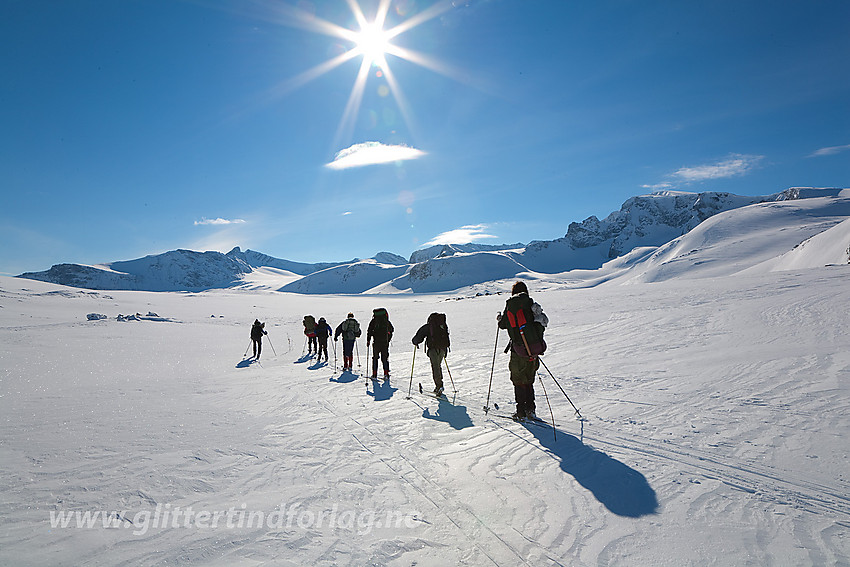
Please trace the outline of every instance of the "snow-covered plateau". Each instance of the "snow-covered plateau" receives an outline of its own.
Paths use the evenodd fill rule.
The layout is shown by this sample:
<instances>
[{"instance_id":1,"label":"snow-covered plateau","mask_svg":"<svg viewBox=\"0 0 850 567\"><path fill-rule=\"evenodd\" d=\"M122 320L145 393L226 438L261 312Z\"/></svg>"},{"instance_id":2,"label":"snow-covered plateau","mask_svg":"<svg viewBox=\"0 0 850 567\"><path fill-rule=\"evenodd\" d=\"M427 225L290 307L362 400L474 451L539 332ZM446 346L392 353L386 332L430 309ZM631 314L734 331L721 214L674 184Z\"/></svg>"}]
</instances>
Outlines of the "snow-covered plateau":
<instances>
[{"instance_id":1,"label":"snow-covered plateau","mask_svg":"<svg viewBox=\"0 0 850 567\"><path fill-rule=\"evenodd\" d=\"M242 286L191 292L80 289L30 279L0 278L0 565L474 565L850 565L850 284L850 193L845 192L758 203L718 211L662 243L638 242L624 255L562 273L531 270L512 249L457 252L432 261L431 275L464 286L430 293L402 293L388 281L362 294L276 292L278 277L296 283L337 265L301 275L285 264L250 270ZM536 386L538 414L556 427L511 422L513 391L507 371L506 335L495 326L514 278L522 278L548 315L547 349ZM366 340L357 342L354 373L341 373L341 346L332 347L329 365L305 356L301 320L308 313L337 325L352 311L364 327L376 307L386 307L396 330L390 350L393 375L389 383L366 381ZM442 401L417 392L433 387L426 357L410 343L415 332L434 311L446 313L452 341L448 398ZM246 356L253 319L266 322L267 335L259 362ZM374 267L357 278L360 288L375 281ZM592 245L607 253L616 237ZM385 257L365 262L393 270ZM449 266L466 261L465 276ZM480 278L467 275L481 261ZM577 420L570 399L585 419Z\"/></svg>"}]
</instances>

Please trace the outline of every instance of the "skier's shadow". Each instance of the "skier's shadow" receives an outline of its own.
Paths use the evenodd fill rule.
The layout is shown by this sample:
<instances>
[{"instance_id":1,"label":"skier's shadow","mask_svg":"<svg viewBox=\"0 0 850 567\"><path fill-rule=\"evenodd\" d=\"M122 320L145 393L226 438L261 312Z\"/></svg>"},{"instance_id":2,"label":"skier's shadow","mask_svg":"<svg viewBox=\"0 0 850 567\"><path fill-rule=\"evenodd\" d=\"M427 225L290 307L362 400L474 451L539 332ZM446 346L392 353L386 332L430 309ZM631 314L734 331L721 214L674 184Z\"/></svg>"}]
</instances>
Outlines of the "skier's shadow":
<instances>
[{"instance_id":1,"label":"skier's shadow","mask_svg":"<svg viewBox=\"0 0 850 567\"><path fill-rule=\"evenodd\" d=\"M440 398L438 407L435 413L431 413L429 408L424 408L422 416L427 419L448 423L453 429L460 430L474 425L468 414L466 406L452 404L446 399Z\"/></svg>"},{"instance_id":2,"label":"skier's shadow","mask_svg":"<svg viewBox=\"0 0 850 567\"><path fill-rule=\"evenodd\" d=\"M398 389L391 386L390 381L376 380L371 380L372 392L368 391L368 384L367 387L367 394L374 397L374 401L385 401L391 399L393 395Z\"/></svg>"},{"instance_id":3,"label":"skier's shadow","mask_svg":"<svg viewBox=\"0 0 850 567\"><path fill-rule=\"evenodd\" d=\"M293 363L295 364L299 364L309 362L313 357L312 353L307 355L303 355L298 359Z\"/></svg>"},{"instance_id":4,"label":"skier's shadow","mask_svg":"<svg viewBox=\"0 0 850 567\"><path fill-rule=\"evenodd\" d=\"M327 362L318 362L318 361L307 368L310 370L316 370L327 366Z\"/></svg>"},{"instance_id":5,"label":"skier's shadow","mask_svg":"<svg viewBox=\"0 0 850 567\"><path fill-rule=\"evenodd\" d=\"M357 380L358 376L350 371L346 370L341 373L338 377L332 375L329 380L330 382L341 383L351 383Z\"/></svg>"},{"instance_id":6,"label":"skier's shadow","mask_svg":"<svg viewBox=\"0 0 850 567\"><path fill-rule=\"evenodd\" d=\"M590 491L599 502L615 515L634 518L657 513L659 505L656 494L644 476L636 470L602 452L585 445L578 438L557 429L557 441L554 439L552 429L528 425L528 429L548 451L559 459L561 469L574 477L579 484Z\"/></svg>"},{"instance_id":7,"label":"skier's shadow","mask_svg":"<svg viewBox=\"0 0 850 567\"><path fill-rule=\"evenodd\" d=\"M239 362L236 366L236 368L246 368L251 366L251 365L257 360L252 357L253 358L246 358Z\"/></svg>"}]
</instances>

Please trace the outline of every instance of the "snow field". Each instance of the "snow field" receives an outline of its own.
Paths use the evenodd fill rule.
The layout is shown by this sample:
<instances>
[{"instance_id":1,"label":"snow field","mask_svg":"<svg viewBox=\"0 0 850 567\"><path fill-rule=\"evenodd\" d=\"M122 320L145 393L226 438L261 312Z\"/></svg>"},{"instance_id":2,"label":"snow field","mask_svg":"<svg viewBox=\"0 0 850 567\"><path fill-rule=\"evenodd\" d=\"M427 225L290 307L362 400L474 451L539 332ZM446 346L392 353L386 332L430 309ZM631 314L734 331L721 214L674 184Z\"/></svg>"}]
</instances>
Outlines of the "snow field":
<instances>
[{"instance_id":1,"label":"snow field","mask_svg":"<svg viewBox=\"0 0 850 567\"><path fill-rule=\"evenodd\" d=\"M37 282L0 277L0 504L0 563L20 565L365 565L552 565L849 564L850 510L848 464L850 342L845 331L850 309L846 266L804 271L575 289L552 279L530 292L550 317L545 362L587 419L581 423L548 374L542 376L557 424L557 441L549 427L524 426L484 412L496 337L495 314L503 308L505 295L314 296L253 291L200 293L88 292ZM365 330L373 307L386 306L397 331L391 348L392 381L377 385L333 371L333 350L328 368L302 358L301 318L308 312L336 326L351 309ZM453 343L448 362L458 393L446 402L408 392L413 351L410 339L432 310L447 313ZM114 527L51 527L51 511L125 511ZM503 415L513 410L503 331L499 338L490 403ZM259 364L242 361L254 317L267 322L268 338ZM413 387L433 388L427 358L420 349L415 357ZM150 311L174 321L117 321L115 315ZM550 419L548 406L537 383L538 416ZM211 515L184 526L187 510ZM365 339L357 345L362 370L366 367ZM89 312L108 314L107 321L86 321ZM163 526L162 513L185 514ZM509 281L487 285L507 291Z\"/></svg>"}]
</instances>

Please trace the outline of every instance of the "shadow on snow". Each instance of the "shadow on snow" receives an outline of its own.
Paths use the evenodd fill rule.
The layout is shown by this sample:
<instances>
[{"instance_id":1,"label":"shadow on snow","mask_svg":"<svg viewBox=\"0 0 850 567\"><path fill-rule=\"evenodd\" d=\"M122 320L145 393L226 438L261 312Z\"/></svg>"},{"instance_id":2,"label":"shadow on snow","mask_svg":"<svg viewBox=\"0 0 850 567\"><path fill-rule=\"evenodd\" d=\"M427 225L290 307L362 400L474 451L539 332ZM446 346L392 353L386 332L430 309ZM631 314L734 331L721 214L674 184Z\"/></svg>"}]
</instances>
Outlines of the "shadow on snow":
<instances>
[{"instance_id":1,"label":"shadow on snow","mask_svg":"<svg viewBox=\"0 0 850 567\"><path fill-rule=\"evenodd\" d=\"M422 416L427 419L448 423L455 430L460 430L474 425L468 413L466 406L452 404L446 399L438 398L439 405L435 413L431 413L430 408L424 408Z\"/></svg>"},{"instance_id":2,"label":"shadow on snow","mask_svg":"<svg viewBox=\"0 0 850 567\"><path fill-rule=\"evenodd\" d=\"M368 391L368 381L367 384L367 395L373 396L375 401L385 401L391 399L393 395L398 389L391 386L389 381L366 379L372 382L372 391Z\"/></svg>"},{"instance_id":3,"label":"shadow on snow","mask_svg":"<svg viewBox=\"0 0 850 567\"><path fill-rule=\"evenodd\" d=\"M641 473L604 453L586 445L577 438L558 429L556 442L551 428L533 426L526 427L547 451L559 459L561 469L575 478L579 484L590 491L599 502L615 515L634 518L657 513L659 504L655 492Z\"/></svg>"},{"instance_id":4,"label":"shadow on snow","mask_svg":"<svg viewBox=\"0 0 850 567\"><path fill-rule=\"evenodd\" d=\"M329 380L330 382L341 383L351 383L357 380L359 376L350 371L347 370L342 372L339 376L332 376Z\"/></svg>"}]
</instances>

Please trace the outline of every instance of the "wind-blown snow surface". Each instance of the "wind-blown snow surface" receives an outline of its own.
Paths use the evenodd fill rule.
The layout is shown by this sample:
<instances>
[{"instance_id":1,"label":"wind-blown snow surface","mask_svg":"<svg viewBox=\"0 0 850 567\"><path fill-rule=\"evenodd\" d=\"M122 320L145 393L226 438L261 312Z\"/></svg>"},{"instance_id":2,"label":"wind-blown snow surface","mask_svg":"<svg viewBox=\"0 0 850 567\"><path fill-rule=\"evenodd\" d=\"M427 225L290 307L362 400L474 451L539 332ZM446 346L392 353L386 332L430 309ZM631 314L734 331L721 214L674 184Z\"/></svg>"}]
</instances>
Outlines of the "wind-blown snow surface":
<instances>
[{"instance_id":1,"label":"wind-blown snow surface","mask_svg":"<svg viewBox=\"0 0 850 567\"><path fill-rule=\"evenodd\" d=\"M574 420L572 408L548 375L543 379L557 423L557 441L549 428L526 426L483 412L496 351L490 403L507 414L513 405L502 332L497 347L494 314L503 308L505 296L472 294L339 297L244 291L210 291L201 293L93 292L12 278L0 278L0 563L10 565L668 565L710 564L845 565L850 561L850 416L850 339L845 329L850 316L850 269L847 265L746 275L570 289L576 282L531 281L532 297L543 305L551 321L545 362L588 421ZM307 312L337 325L351 309L364 325L373 307L387 307L397 331L390 351L394 376L389 384L370 385L302 358L301 319ZM446 312L452 334L451 377L459 392L447 402L407 392L410 379L429 388L431 375L421 350L414 360L410 339L431 311ZM260 364L243 360L253 318L267 321L268 337ZM90 527L61 526L57 513L119 511ZM151 311L168 321L115 321L116 315ZM537 387L538 414L550 417L542 389ZM87 313L107 314L107 320L86 321ZM366 344L359 342L358 363L365 363Z\"/></svg>"}]
</instances>

